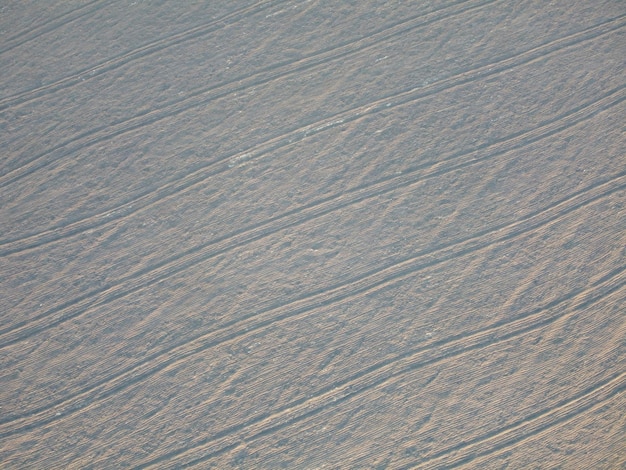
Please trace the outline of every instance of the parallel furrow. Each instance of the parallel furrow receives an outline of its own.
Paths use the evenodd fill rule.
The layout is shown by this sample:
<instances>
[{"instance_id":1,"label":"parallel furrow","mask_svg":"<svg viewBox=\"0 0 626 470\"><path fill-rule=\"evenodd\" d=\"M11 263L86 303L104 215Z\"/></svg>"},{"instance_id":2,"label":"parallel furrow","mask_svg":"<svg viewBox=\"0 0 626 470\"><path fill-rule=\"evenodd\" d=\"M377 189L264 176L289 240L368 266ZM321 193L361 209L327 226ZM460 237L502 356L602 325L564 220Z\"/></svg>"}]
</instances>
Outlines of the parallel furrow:
<instances>
[{"instance_id":1,"label":"parallel furrow","mask_svg":"<svg viewBox=\"0 0 626 470\"><path fill-rule=\"evenodd\" d=\"M512 224L494 228L489 231L440 247L435 250L420 253L403 261L371 271L340 285L308 293L286 304L269 307L262 311L249 314L243 318L223 324L213 330L145 358L142 362L121 372L114 377L109 377L65 399L31 411L17 418L0 421L1 425L10 423L0 431L0 438L44 424L57 418L57 413L64 415L74 412L84 403L98 401L115 394L133 384L146 379L168 366L223 343L239 339L244 336L273 325L277 322L302 316L319 307L329 305L393 285L422 270L511 239L555 222L564 215L581 208L626 187L626 172L617 178L580 192L549 207ZM593 297L598 296L600 291L612 291L624 285L623 268L598 281L593 287ZM590 297L589 291L571 293L550 305L542 307L540 311L581 296ZM516 321L515 332L524 321L544 321L546 316L532 311L527 317ZM492 328L488 328L484 334L490 337ZM478 332L461 336L465 339ZM443 347L443 342L434 344Z\"/></svg>"},{"instance_id":2,"label":"parallel furrow","mask_svg":"<svg viewBox=\"0 0 626 470\"><path fill-rule=\"evenodd\" d=\"M390 32L386 29L382 32L330 49L323 50L306 57L280 64L275 64L252 74L235 78L227 82L190 92L182 99L134 116L81 133L25 161L23 165L0 177L0 187L6 186L46 166L55 161L80 150L121 135L125 134L207 104L219 98L273 81L362 51L412 29L426 26L431 24L499 0L483 0L477 4L462 8L454 7L452 11L442 10L418 17L412 21L410 26L406 26L397 31L398 27L392 27Z\"/></svg>"},{"instance_id":3,"label":"parallel furrow","mask_svg":"<svg viewBox=\"0 0 626 470\"><path fill-rule=\"evenodd\" d=\"M307 137L365 117L383 110L411 103L418 100L500 71L505 68L523 64L535 58L538 48L505 60L506 64L499 62L451 77L422 88L415 88L392 97L395 101L390 101L389 97L343 112L326 119L298 128L259 144L252 149L223 157L181 178L126 202L116 207L82 220L63 226L57 226L43 232L19 238L0 241L0 256L4 256L55 241L105 224L134 213L139 210L153 204L166 197L192 187L211 177L228 170L233 166L231 162L244 160L257 159L270 152L296 143ZM580 42L582 33L577 33L571 36L546 45L543 54L552 53L572 43ZM604 25L600 30L593 28L593 32L587 31L586 40L621 27L622 23L610 22L610 26ZM82 145L93 145L96 141Z\"/></svg>"},{"instance_id":4,"label":"parallel furrow","mask_svg":"<svg viewBox=\"0 0 626 470\"><path fill-rule=\"evenodd\" d=\"M420 183L426 179L439 176L486 160L554 134L594 115L601 110L625 100L625 87L588 106L581 108L544 126L536 128L525 134L518 134L487 146L483 146L468 153L453 155L449 159L424 170L420 168L405 174L381 180L373 184L358 187L339 195L334 195L269 219L261 223L244 228L202 245L194 247L178 255L134 273L108 285L88 292L79 297L56 306L29 320L14 324L0 331L0 349L81 315L88 309L113 301L214 257L276 233L282 230L301 224L329 213L401 188Z\"/></svg>"},{"instance_id":5,"label":"parallel furrow","mask_svg":"<svg viewBox=\"0 0 626 470\"><path fill-rule=\"evenodd\" d=\"M94 0L88 3L48 21L38 26L22 32L11 37L3 40L3 46L0 50L0 55L5 53L34 39L69 24L78 19L101 9L104 7L102 0ZM0 110L3 109L1 105L6 99L0 100Z\"/></svg>"},{"instance_id":6,"label":"parallel furrow","mask_svg":"<svg viewBox=\"0 0 626 470\"><path fill-rule=\"evenodd\" d=\"M114 208L87 218L59 228L55 228L27 237L0 243L0 256L5 256L41 246L81 233L90 229L115 223L156 204L164 202L173 196L178 197L204 183L207 179L229 170L233 163L223 163L209 168L204 168L166 185L155 191L134 199ZM591 103L582 105L541 124L530 131L522 131L491 143L482 145L470 150L456 153L449 157L414 168L407 168L401 177L392 177L390 183L402 186L404 180L408 180L409 184L415 181L411 175L419 171L443 172L486 159L475 156L479 152L490 150L490 158L511 149L531 143L565 129L621 103L626 98L625 85L614 90L610 90L602 97ZM306 137L348 121L345 115L342 119L324 123L316 123L313 129L299 131L299 135L288 135L247 150L231 160L248 162L262 158L266 155L279 149L295 145ZM349 193L365 189L365 187L356 187L345 191ZM380 185L383 181L377 181L370 186ZM315 201L311 206L318 205ZM334 199L340 196L330 196Z\"/></svg>"},{"instance_id":7,"label":"parallel furrow","mask_svg":"<svg viewBox=\"0 0 626 470\"><path fill-rule=\"evenodd\" d=\"M588 289L575 295L571 294L538 309L517 320L439 341L425 347L410 351L400 356L372 366L339 383L333 383L309 397L303 398L281 408L225 429L208 438L195 442L186 448L171 452L139 465L135 468L146 468L156 466L160 468L179 468L198 464L217 456L245 442L253 441L310 418L326 410L353 399L367 391L383 386L393 380L401 379L405 374L445 360L449 360L466 353L492 346L549 325L623 288L626 284L623 268L617 275L607 278ZM617 378L611 379L608 392L612 394L624 388L624 373ZM595 389L607 391L601 384ZM597 399L596 395L590 390L585 392L592 395ZM564 405L559 403L558 410Z\"/></svg>"},{"instance_id":8,"label":"parallel furrow","mask_svg":"<svg viewBox=\"0 0 626 470\"><path fill-rule=\"evenodd\" d=\"M549 408L540 411L520 421L469 442L464 442L450 449L443 450L426 462L410 465L404 468L434 469L439 468L454 468L472 461L477 458L495 453L570 420L584 412L601 405L615 396L623 394L626 389L626 373L621 373L591 387L575 397L564 400Z\"/></svg>"},{"instance_id":9,"label":"parallel furrow","mask_svg":"<svg viewBox=\"0 0 626 470\"><path fill-rule=\"evenodd\" d=\"M243 8L203 25L163 38L130 51L120 56L112 58L79 71L56 82L0 100L0 111L12 106L26 102L45 94L69 87L115 69L152 54L221 29L225 26L258 13L268 8L285 2L286 0L264 1L252 6ZM370 41L376 37L387 34L391 37L419 26L423 26L423 21L425 17L436 15L439 12L453 9L470 2L466 1L457 2L426 14L417 15L372 33L368 36L317 52L303 59L310 58L329 51L359 43L363 41ZM478 4L467 7L463 6L462 12L480 6L486 3L492 3L499 0L481 0ZM249 76L240 76L218 86L223 86L249 78ZM269 70L291 63L287 62L273 65L261 71ZM194 93L207 92L208 88ZM446 15L446 17L459 12L453 12ZM419 20L419 24L414 23Z\"/></svg>"},{"instance_id":10,"label":"parallel furrow","mask_svg":"<svg viewBox=\"0 0 626 470\"><path fill-rule=\"evenodd\" d=\"M208 34L240 20L258 13L268 8L286 1L287 0L265 0L248 7L244 7L224 15L207 23L185 31L166 36L120 55L90 66L52 83L23 92L0 100L0 111L16 105L30 101L45 94L58 91L93 78L104 73L114 70L133 61L192 39ZM92 9L88 13L96 10ZM41 34L49 31L45 30ZM56 27L64 25L60 24Z\"/></svg>"},{"instance_id":11,"label":"parallel furrow","mask_svg":"<svg viewBox=\"0 0 626 470\"><path fill-rule=\"evenodd\" d=\"M87 292L81 296L54 307L29 320L14 324L0 331L0 349L21 340L81 315L87 309L115 300L221 254L329 213L401 188L420 183L426 179L439 176L487 160L511 150L521 147L564 130L626 99L626 86L587 106L579 108L544 125L525 133L519 133L488 145L484 145L469 152L458 153L434 165L416 169L394 177L384 179L372 184L360 186L339 195L334 195L269 219L198 246L97 289Z\"/></svg>"},{"instance_id":12,"label":"parallel furrow","mask_svg":"<svg viewBox=\"0 0 626 470\"><path fill-rule=\"evenodd\" d=\"M41 154L35 156L21 167L10 172L0 178L0 187L3 187L24 177L58 159L71 154L87 146L93 145L182 113L199 106L203 106L210 101L247 88L260 85L295 71L299 71L329 60L335 60L353 52L349 50L341 53L333 53L322 61L317 57L312 61L305 59L276 72L262 73L251 82L245 80L226 87L190 95L182 101L174 105L143 113L127 120L88 131L60 144ZM396 93L387 99L404 98L407 93L416 93L420 91L436 93L452 86L474 80L479 76L488 76L502 71L507 68L526 63L552 52L613 31L623 27L626 14L583 31L543 45L525 52L492 64L467 71L439 82L441 88L434 86L414 89L404 92ZM53 153L57 150L64 150L57 155Z\"/></svg>"}]
</instances>

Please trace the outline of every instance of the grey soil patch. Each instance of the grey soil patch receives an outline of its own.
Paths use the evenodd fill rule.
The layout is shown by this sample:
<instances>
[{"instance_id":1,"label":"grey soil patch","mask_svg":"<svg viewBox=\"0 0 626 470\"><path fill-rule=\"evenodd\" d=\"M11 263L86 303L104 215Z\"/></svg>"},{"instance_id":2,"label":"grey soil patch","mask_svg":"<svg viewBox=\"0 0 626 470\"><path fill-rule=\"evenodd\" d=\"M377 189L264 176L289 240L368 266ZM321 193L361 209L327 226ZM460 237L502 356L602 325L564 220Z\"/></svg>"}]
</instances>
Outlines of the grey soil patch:
<instances>
[{"instance_id":1,"label":"grey soil patch","mask_svg":"<svg viewBox=\"0 0 626 470\"><path fill-rule=\"evenodd\" d=\"M5 7L0 19L0 142L4 151L0 164L0 456L2 468L618 468L624 465L625 386L626 180L624 125L626 118L626 8L618 1L509 2L490 0L414 2L369 0L364 2L251 0L158 6L144 2L34 2Z\"/></svg>"}]
</instances>

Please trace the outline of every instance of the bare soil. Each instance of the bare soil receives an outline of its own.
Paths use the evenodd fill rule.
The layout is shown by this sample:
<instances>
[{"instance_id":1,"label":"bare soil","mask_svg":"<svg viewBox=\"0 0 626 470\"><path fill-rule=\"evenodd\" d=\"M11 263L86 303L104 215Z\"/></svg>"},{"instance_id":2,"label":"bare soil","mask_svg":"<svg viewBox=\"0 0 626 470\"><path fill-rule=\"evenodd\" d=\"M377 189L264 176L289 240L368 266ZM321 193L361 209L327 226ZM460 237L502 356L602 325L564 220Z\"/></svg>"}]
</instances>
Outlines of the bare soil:
<instances>
[{"instance_id":1,"label":"bare soil","mask_svg":"<svg viewBox=\"0 0 626 470\"><path fill-rule=\"evenodd\" d=\"M0 10L0 439L1 468L390 468L626 468L626 440L626 285L626 7L622 1L378 0L290 0L201 2L77 1L4 3Z\"/></svg>"}]
</instances>

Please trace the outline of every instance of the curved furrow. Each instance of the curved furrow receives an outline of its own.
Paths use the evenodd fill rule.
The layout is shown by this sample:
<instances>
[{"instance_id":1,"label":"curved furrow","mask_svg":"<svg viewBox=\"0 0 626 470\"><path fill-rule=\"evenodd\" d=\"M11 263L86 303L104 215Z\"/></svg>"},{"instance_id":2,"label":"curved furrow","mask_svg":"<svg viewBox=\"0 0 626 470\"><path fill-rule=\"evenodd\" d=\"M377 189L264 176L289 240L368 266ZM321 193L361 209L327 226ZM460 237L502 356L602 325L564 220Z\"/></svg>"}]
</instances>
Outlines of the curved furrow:
<instances>
[{"instance_id":1,"label":"curved furrow","mask_svg":"<svg viewBox=\"0 0 626 470\"><path fill-rule=\"evenodd\" d=\"M115 394L138 382L146 379L173 364L227 342L238 340L247 335L274 325L281 321L300 317L321 306L330 305L394 285L422 270L514 238L557 221L564 215L581 208L626 187L626 171L619 177L579 192L548 207L511 224L495 227L490 230L442 246L432 250L424 251L402 261L378 268L337 285L307 293L282 305L271 306L236 320L222 324L214 329L146 357L140 362L98 382L64 399L30 411L18 417L0 421L4 426L0 433L2 437L25 431L76 411L80 408L80 403L95 403ZM519 332L523 325L533 325L544 324L550 317L544 311L567 305L586 306L619 289L626 283L624 272L626 268L622 267L610 273L588 288L574 291L511 322L492 325L483 329L433 343L448 354L458 342L474 336L481 341L494 338L494 331ZM454 341L453 346L442 348L450 341Z\"/></svg>"},{"instance_id":2,"label":"curved furrow","mask_svg":"<svg viewBox=\"0 0 626 470\"><path fill-rule=\"evenodd\" d=\"M140 113L130 118L126 118L79 134L25 161L23 165L0 176L0 187L4 187L42 168L55 161L82 149L155 123L167 118L178 115L206 104L220 98L291 75L361 51L380 44L386 40L413 29L429 25L433 23L500 0L482 0L476 5L450 8L419 16L410 21L410 25L393 26L390 30L386 29L379 33L344 44L330 49L326 49L297 60L276 64L249 75L237 77L229 81L190 92L181 100L169 103L162 107ZM293 128L290 132L297 131Z\"/></svg>"},{"instance_id":3,"label":"curved furrow","mask_svg":"<svg viewBox=\"0 0 626 470\"><path fill-rule=\"evenodd\" d=\"M55 306L28 321L17 323L0 331L0 349L81 315L89 308L121 298L173 275L201 262L276 233L362 201L442 175L493 158L506 152L529 144L562 131L626 99L626 87L622 87L600 100L555 119L526 133L518 133L490 144L480 146L467 152L460 152L432 165L425 165L395 176L386 178L371 184L358 186L343 193L312 202L254 225L245 227L204 244L193 247L178 255L164 260L76 298Z\"/></svg>"},{"instance_id":4,"label":"curved furrow","mask_svg":"<svg viewBox=\"0 0 626 470\"><path fill-rule=\"evenodd\" d=\"M379 106L370 109L370 114L355 113L355 118L345 115L341 118L329 121L315 123L312 127L278 138L231 156L229 162L216 162L211 166L200 169L178 180L169 183L156 190L108 210L62 227L50 229L28 237L0 242L0 256L5 256L41 246L102 226L115 223L147 208L193 189L208 179L229 170L238 163L257 160L274 151L294 145L308 137L389 107ZM454 162L458 165L465 165L485 159L477 159L476 152L491 149L495 156L501 152L495 146L511 149L531 143L572 126L620 103L626 98L626 85L613 90L609 90L605 95L590 103L581 106L541 123L541 125L529 131L521 131L497 141L477 147L468 151L458 152L442 160L404 171L402 176L391 179L401 185L403 180L410 178L413 173L432 167L444 172L443 165L449 166L450 162ZM346 191L350 193L364 188L357 187ZM315 202L310 205L319 204Z\"/></svg>"},{"instance_id":5,"label":"curved furrow","mask_svg":"<svg viewBox=\"0 0 626 470\"><path fill-rule=\"evenodd\" d=\"M426 462L409 465L402 468L422 468L426 469L443 468L453 468L472 461L477 458L489 455L507 448L524 440L546 431L555 426L571 420L581 413L598 407L608 400L626 391L626 373L621 373L588 388L576 396L565 399L555 405L537 412L517 422L488 434L439 452Z\"/></svg>"},{"instance_id":6,"label":"curved furrow","mask_svg":"<svg viewBox=\"0 0 626 470\"><path fill-rule=\"evenodd\" d=\"M599 111L623 101L625 87L590 105L528 132L507 137L501 141L480 147L471 151L453 155L446 160L429 167L415 169L410 172L380 180L373 184L359 186L339 195L334 195L276 216L259 223L225 235L202 245L196 246L176 256L147 267L100 288L90 291L79 297L53 307L28 321L17 323L0 331L0 349L81 315L89 308L101 305L126 296L200 263L232 250L276 233L362 201L405 187L487 160L511 150L521 147L564 130L594 115ZM619 181L622 173L614 178ZM582 193L592 189L585 188Z\"/></svg>"},{"instance_id":7,"label":"curved furrow","mask_svg":"<svg viewBox=\"0 0 626 470\"><path fill-rule=\"evenodd\" d=\"M107 3L100 0L92 0L92 1L73 10L58 16L34 28L19 33L9 38L3 39L3 46L0 50L0 55L5 53L32 40L66 25L82 17L90 14L103 8L102 3ZM11 100L13 96L0 100L0 111L2 108L2 104L7 100Z\"/></svg>"},{"instance_id":8,"label":"curved furrow","mask_svg":"<svg viewBox=\"0 0 626 470\"><path fill-rule=\"evenodd\" d=\"M203 105L214 100L253 86L257 86L295 72L304 70L331 60L336 60L356 51L351 47L343 50L345 48L334 49L329 53L316 56L311 59L306 58L277 69L251 76L250 80L245 79L192 93L181 101L155 110L145 112L128 119L85 132L57 145L45 152L33 157L21 167L0 177L0 187L6 186L61 158L81 149L127 133ZM488 65L466 71L438 82L441 86L418 87L402 92L395 93L385 98L389 100L422 90L425 92L436 93L452 86L475 80L479 76L489 76L514 66L524 64L560 49L609 33L624 26L625 14L595 26L504 59ZM58 150L64 150L57 155L53 153ZM372 46L367 45L357 50Z\"/></svg>"},{"instance_id":9,"label":"curved furrow","mask_svg":"<svg viewBox=\"0 0 626 470\"><path fill-rule=\"evenodd\" d=\"M425 87L418 87L340 113L320 121L296 128L259 144L252 149L222 157L187 175L156 189L152 189L140 196L97 214L65 226L56 226L45 231L23 237L0 241L0 256L18 252L60 239L113 221L120 217L124 217L158 201L162 198L190 187L208 178L231 168L235 162L259 157L271 151L293 144L306 137L390 108L406 104L440 92L501 71L505 68L523 64L533 59L587 39L591 39L624 26L622 21L612 20L606 24L558 40L507 59L450 77ZM91 145L111 137L104 135L80 144L80 148ZM71 154L74 150L66 150L65 154ZM3 183L9 184L10 180Z\"/></svg>"},{"instance_id":10,"label":"curved furrow","mask_svg":"<svg viewBox=\"0 0 626 470\"><path fill-rule=\"evenodd\" d=\"M0 111L32 100L45 94L55 92L67 88L118 68L138 59L201 36L208 34L247 17L258 13L270 7L288 1L286 0L263 0L253 5L241 8L209 22L182 32L175 33L126 52L120 55L82 69L52 83L13 95L0 100ZM92 9L89 13L96 10ZM49 31L45 30L42 34Z\"/></svg>"},{"instance_id":11,"label":"curved furrow","mask_svg":"<svg viewBox=\"0 0 626 470\"><path fill-rule=\"evenodd\" d=\"M107 60L83 69L53 83L17 94L0 100L0 111L16 105L25 103L45 94L67 88L102 74L116 69L136 60L215 31L246 17L251 16L273 6L286 2L288 0L265 0L251 6L242 8L208 23L193 28L189 30L165 37L127 52L122 55ZM479 0L476 5L465 6L466 3L476 3L476 0L458 1L427 13L414 16L375 32L368 36L340 44L330 49L324 49L304 58L314 57L320 54L359 43L365 40L371 40L381 35L392 37L420 26L431 23L441 12L446 12L444 18L482 6L486 3L493 3L501 0ZM250 75L236 77L230 82L224 83L216 86L223 86L229 83L243 80L251 76ZM272 65L260 71L269 70L286 65L291 62L286 62ZM383 42L386 37L378 40ZM209 91L204 89L199 93Z\"/></svg>"},{"instance_id":12,"label":"curved furrow","mask_svg":"<svg viewBox=\"0 0 626 470\"><path fill-rule=\"evenodd\" d=\"M271 434L340 404L351 400L367 391L383 386L393 380L397 380L409 372L477 350L492 346L546 326L573 314L577 310L623 288L626 284L623 268L617 275L604 279L590 288L575 295L571 293L567 296L535 310L516 320L438 341L369 367L342 381L330 384L309 397L305 397L240 424L224 429L210 437L195 442L182 449L168 453L141 464L135 468L147 468L155 466L162 468L178 468L197 464L219 455L244 442L249 442ZM581 396L587 396L603 390L611 394L623 389L625 372L585 391ZM551 409L556 413L565 406L563 401Z\"/></svg>"}]
</instances>

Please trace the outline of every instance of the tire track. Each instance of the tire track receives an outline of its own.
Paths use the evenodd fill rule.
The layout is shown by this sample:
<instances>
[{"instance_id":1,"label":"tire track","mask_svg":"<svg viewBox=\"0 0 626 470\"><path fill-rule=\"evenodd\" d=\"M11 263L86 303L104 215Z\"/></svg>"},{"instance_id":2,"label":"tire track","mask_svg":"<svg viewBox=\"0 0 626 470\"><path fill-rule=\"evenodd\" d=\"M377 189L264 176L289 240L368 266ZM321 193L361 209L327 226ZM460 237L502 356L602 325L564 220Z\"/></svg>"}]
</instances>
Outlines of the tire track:
<instances>
[{"instance_id":1,"label":"tire track","mask_svg":"<svg viewBox=\"0 0 626 470\"><path fill-rule=\"evenodd\" d=\"M606 277L591 288L576 294L572 293L545 306L534 310L522 318L486 328L466 334L461 334L408 352L400 356L371 366L341 382L330 384L317 392L313 397L302 398L273 411L220 431L213 436L194 443L192 447L173 451L139 465L134 468L147 468L157 465L161 468L181 468L204 462L244 443L256 440L316 415L341 403L350 401L359 395L384 385L392 380L398 380L405 374L442 361L451 359L470 352L488 347L549 325L626 286L626 278L623 269L613 277ZM625 373L607 380L606 384L618 384L609 386L608 390L610 394L623 390ZM583 392L591 395L595 389L603 389L605 382ZM562 402L555 407L563 407Z\"/></svg>"},{"instance_id":2,"label":"tire track","mask_svg":"<svg viewBox=\"0 0 626 470\"><path fill-rule=\"evenodd\" d=\"M4 40L3 41L4 47L0 49L0 55L1 55L34 39L73 22L78 19L88 15L103 8L102 3L107 3L100 0L92 0L92 1L73 10L58 16L28 31L24 31ZM2 104L7 98L0 100Z\"/></svg>"},{"instance_id":3,"label":"tire track","mask_svg":"<svg viewBox=\"0 0 626 470\"><path fill-rule=\"evenodd\" d=\"M236 22L243 18L254 15L268 8L284 3L289 0L266 0L252 6L243 8L204 25L199 26L190 30L160 39L119 56L91 66L51 84L31 90L0 100L0 111L16 105L25 103L45 94L68 88L83 81L119 68L133 61L163 50L221 29L225 26ZM400 28L404 25L408 30L416 28L410 24L423 18L468 2L474 2L478 0L462 0L425 14L420 14L376 31L370 35L346 42L334 47L321 50L300 59L296 62L367 40L369 38ZM293 62L289 61L275 64L251 75L245 75L237 77L228 82L194 91L194 94L203 93L212 89L241 81L264 71L268 71L288 64ZM493 3L501 0L482 0L482 3Z\"/></svg>"},{"instance_id":4,"label":"tire track","mask_svg":"<svg viewBox=\"0 0 626 470\"><path fill-rule=\"evenodd\" d=\"M180 114L226 96L288 76L361 51L379 44L408 30L429 25L448 18L501 0L482 0L476 5L463 8L458 7L440 10L422 16L418 16L410 27L405 27L394 34L395 26L391 32L387 29L380 33L362 38L334 48L326 49L297 60L273 65L251 75L241 76L229 81L191 92L184 98L161 107L78 134L27 160L23 165L0 176L0 189L25 177L61 158L88 147Z\"/></svg>"},{"instance_id":5,"label":"tire track","mask_svg":"<svg viewBox=\"0 0 626 470\"><path fill-rule=\"evenodd\" d=\"M493 432L470 441L461 443L449 449L442 451L434 456L427 462L410 465L402 468L454 468L472 461L477 458L486 456L502 450L572 419L584 412L598 407L608 400L623 393L626 389L626 373L621 373L588 388L576 396L565 399L553 406L535 413L517 422ZM484 450L485 444L489 448Z\"/></svg>"},{"instance_id":6,"label":"tire track","mask_svg":"<svg viewBox=\"0 0 626 470\"><path fill-rule=\"evenodd\" d=\"M589 105L580 107L564 116L559 116L547 124L525 133L518 133L487 145L482 145L468 152L459 152L433 165L423 165L402 174L382 179L372 184L359 186L343 193L325 198L276 216L259 223L228 234L147 267L102 287L90 291L76 298L53 307L29 320L20 322L0 330L0 349L81 315L85 310L117 299L162 280L206 260L276 233L362 201L454 171L488 160L514 149L519 148L564 130L626 99L626 86Z\"/></svg>"},{"instance_id":7,"label":"tire track","mask_svg":"<svg viewBox=\"0 0 626 470\"><path fill-rule=\"evenodd\" d=\"M0 331L0 349L81 315L88 309L119 299L209 259L276 233L362 201L454 171L473 165L562 131L577 123L594 115L609 104L616 104L626 99L626 86L589 106L580 108L563 119L559 118L545 126L536 128L526 133L520 133L489 145L484 145L470 152L462 152L432 166L419 167L410 172L380 180L374 184L357 187L338 195L334 195L285 213L187 250L179 255L147 267L100 288L87 292L81 296L51 308L27 321L17 323Z\"/></svg>"},{"instance_id":8,"label":"tire track","mask_svg":"<svg viewBox=\"0 0 626 470\"><path fill-rule=\"evenodd\" d=\"M329 53L300 60L290 63L286 66L252 75L250 79L243 79L189 94L187 98L162 108L142 113L131 118L109 124L77 135L32 158L21 167L13 170L0 177L0 187L6 186L63 157L87 147L124 134L203 105L214 100L253 86L257 86L298 71L302 71L328 61L338 59L371 46L372 44L365 44L355 51L352 47L343 51L334 49ZM455 76L465 78L463 84L476 78L471 76L480 70L485 76L492 75L512 66L528 62L554 51L613 31L624 26L625 14L559 40L550 42L514 56L516 58L527 57L519 63L514 65L512 57L480 68L467 71ZM408 92L427 88L418 88L405 92L401 92L387 97L402 96ZM49 154L65 148L57 157ZM450 77L438 83L449 84ZM444 19L453 15L448 13ZM434 86L426 89L435 90ZM557 48L550 51L550 47ZM502 63L503 68L499 68Z\"/></svg>"},{"instance_id":9,"label":"tire track","mask_svg":"<svg viewBox=\"0 0 626 470\"><path fill-rule=\"evenodd\" d=\"M178 180L165 185L156 191L152 192L102 213L65 226L60 229L51 229L32 236L11 241L0 242L0 256L6 256L57 241L97 227L120 221L155 204L168 200L171 196L186 192L203 183L209 178L229 170L237 162L246 162L257 160L274 151L294 145L307 137L344 123L348 122L345 117L309 130L300 131L300 136L289 135L248 150L226 163L224 162L215 168L203 168ZM393 178L394 181L408 178L409 174L431 167L435 168L466 156L459 164L467 163L467 160L476 160L475 153L510 141L510 145L506 145L507 150L518 148L519 144L513 142L524 138L524 145L561 131L621 103L626 96L626 85L614 90L610 90L602 97L593 102L583 105L551 119L530 131L523 131L506 137L493 143L482 145L470 151L458 152L440 161L405 170L403 178ZM352 188L349 192L360 188ZM565 121L561 125L558 121ZM500 153L499 149L494 151Z\"/></svg>"},{"instance_id":10,"label":"tire track","mask_svg":"<svg viewBox=\"0 0 626 470\"><path fill-rule=\"evenodd\" d=\"M125 217L172 194L186 189L212 176L230 169L234 162L259 158L263 155L292 144L307 137L376 113L382 110L400 106L502 71L507 68L525 64L543 55L555 52L561 48L611 32L623 26L624 14L619 21L612 20L602 25L566 37L512 57L447 78L423 88L419 87L380 99L365 105L342 112L320 121L300 127L266 141L246 151L228 155L210 163L192 173L108 210L85 219L63 226L59 226L25 237L6 239L0 243L0 256L4 256L38 246L100 226L121 217ZM81 148L93 145L108 137L100 136L80 145ZM15 179L3 180L0 176L0 187L11 183ZM66 155L78 149L67 150Z\"/></svg>"},{"instance_id":11,"label":"tire track","mask_svg":"<svg viewBox=\"0 0 626 470\"><path fill-rule=\"evenodd\" d=\"M66 398L29 411L18 417L1 420L0 438L8 436L40 426L81 409L87 402L89 406L119 392L136 383L147 379L167 367L214 347L240 338L273 325L277 322L302 316L317 308L369 293L373 290L389 287L422 270L514 238L557 221L563 216L588 205L621 189L626 189L626 171L619 177L584 190L546 208L513 223L493 228L472 236L446 244L436 249L424 251L402 261L370 271L338 285L307 293L282 305L270 306L261 311L223 324L212 330L153 354L114 376L103 379ZM624 274L625 266L599 280L588 289L575 291L512 322L492 325L481 330L463 334L433 344L449 355L458 342L474 336L482 341L494 337L494 330L518 331L522 324L543 325L550 317L545 316L545 310L576 301L577 305L584 306L622 287L626 282ZM451 341L453 346L442 348Z\"/></svg>"},{"instance_id":12,"label":"tire track","mask_svg":"<svg viewBox=\"0 0 626 470\"><path fill-rule=\"evenodd\" d=\"M136 48L130 51L82 69L52 83L18 93L0 100L0 111L21 104L31 101L45 94L61 90L116 69L133 61L187 41L213 32L247 17L258 13L273 6L286 2L288 0L263 0L253 5L244 7L224 15L217 19L182 32L172 34ZM102 7L98 7L67 22L57 25L53 30ZM10 47L10 49L21 45L21 43ZM48 32L48 29L35 37Z\"/></svg>"}]
</instances>

